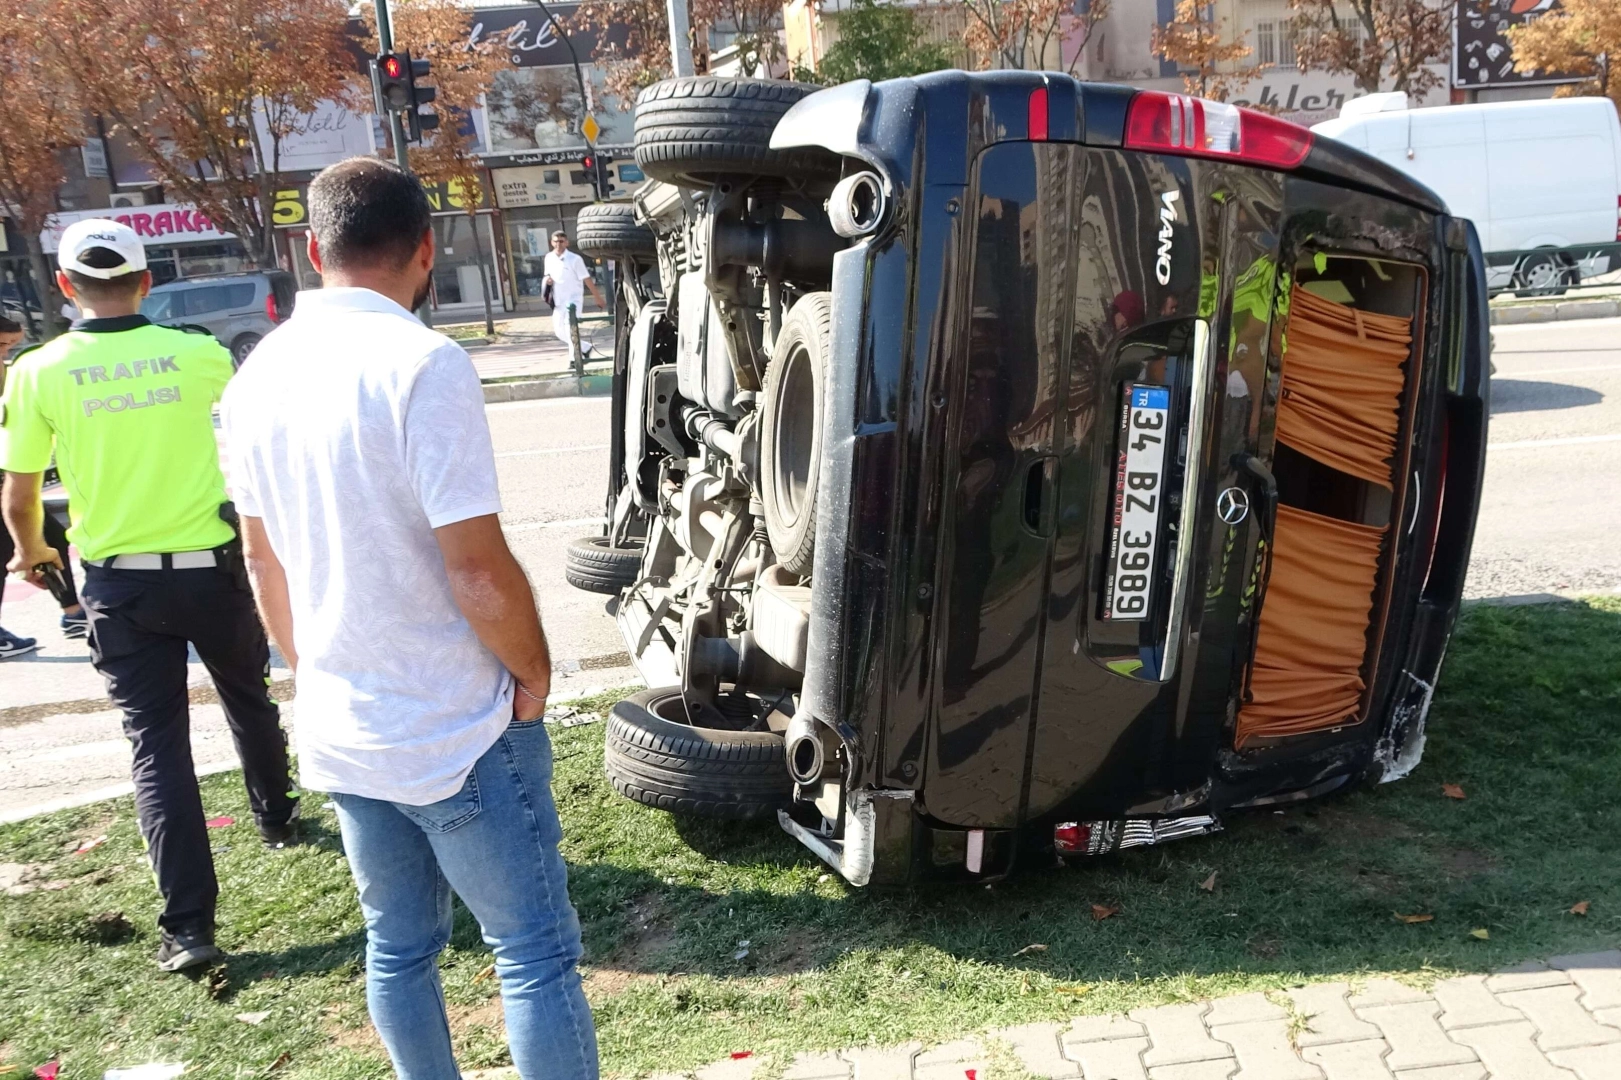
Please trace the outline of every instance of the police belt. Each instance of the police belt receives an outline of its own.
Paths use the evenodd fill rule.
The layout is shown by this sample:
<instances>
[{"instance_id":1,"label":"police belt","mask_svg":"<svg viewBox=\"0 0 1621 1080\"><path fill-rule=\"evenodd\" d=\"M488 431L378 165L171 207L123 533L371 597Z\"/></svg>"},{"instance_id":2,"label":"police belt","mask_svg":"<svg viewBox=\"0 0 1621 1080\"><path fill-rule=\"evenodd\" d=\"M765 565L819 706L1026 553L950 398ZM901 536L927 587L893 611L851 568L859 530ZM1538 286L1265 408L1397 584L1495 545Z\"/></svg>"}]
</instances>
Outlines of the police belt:
<instances>
[{"instance_id":1,"label":"police belt","mask_svg":"<svg viewBox=\"0 0 1621 1080\"><path fill-rule=\"evenodd\" d=\"M116 570L158 570L211 568L224 565L223 552L216 550L195 551L174 553L149 553L123 554L99 560L85 560L87 565Z\"/></svg>"}]
</instances>

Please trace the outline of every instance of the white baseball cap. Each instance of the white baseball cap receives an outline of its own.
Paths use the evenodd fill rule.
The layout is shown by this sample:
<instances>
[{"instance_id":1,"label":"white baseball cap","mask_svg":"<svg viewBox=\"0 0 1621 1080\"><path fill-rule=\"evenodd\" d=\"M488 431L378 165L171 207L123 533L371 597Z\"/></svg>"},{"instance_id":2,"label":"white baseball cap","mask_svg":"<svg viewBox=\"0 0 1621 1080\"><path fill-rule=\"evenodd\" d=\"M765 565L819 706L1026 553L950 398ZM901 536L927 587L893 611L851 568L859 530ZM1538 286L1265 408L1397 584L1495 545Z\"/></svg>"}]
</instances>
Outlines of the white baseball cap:
<instances>
[{"instance_id":1,"label":"white baseball cap","mask_svg":"<svg viewBox=\"0 0 1621 1080\"><path fill-rule=\"evenodd\" d=\"M98 279L111 279L146 270L147 262L144 247L134 231L128 226L109 219L91 218L75 222L64 230L58 245L58 263L61 268Z\"/></svg>"}]
</instances>

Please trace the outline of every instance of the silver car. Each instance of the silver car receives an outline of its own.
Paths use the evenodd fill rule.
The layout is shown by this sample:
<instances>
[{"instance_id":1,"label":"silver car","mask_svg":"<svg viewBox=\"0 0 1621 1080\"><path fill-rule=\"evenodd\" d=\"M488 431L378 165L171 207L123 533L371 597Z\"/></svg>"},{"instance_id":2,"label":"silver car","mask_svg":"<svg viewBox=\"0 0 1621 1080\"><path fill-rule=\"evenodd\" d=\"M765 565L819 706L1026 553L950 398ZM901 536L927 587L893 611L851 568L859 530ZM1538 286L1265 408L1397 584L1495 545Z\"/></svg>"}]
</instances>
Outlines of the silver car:
<instances>
[{"instance_id":1,"label":"silver car","mask_svg":"<svg viewBox=\"0 0 1621 1080\"><path fill-rule=\"evenodd\" d=\"M204 327L231 351L234 364L239 367L259 341L291 314L297 288L294 275L277 269L232 275L181 279L155 287L142 305L142 313L155 323L170 325L188 324Z\"/></svg>"}]
</instances>

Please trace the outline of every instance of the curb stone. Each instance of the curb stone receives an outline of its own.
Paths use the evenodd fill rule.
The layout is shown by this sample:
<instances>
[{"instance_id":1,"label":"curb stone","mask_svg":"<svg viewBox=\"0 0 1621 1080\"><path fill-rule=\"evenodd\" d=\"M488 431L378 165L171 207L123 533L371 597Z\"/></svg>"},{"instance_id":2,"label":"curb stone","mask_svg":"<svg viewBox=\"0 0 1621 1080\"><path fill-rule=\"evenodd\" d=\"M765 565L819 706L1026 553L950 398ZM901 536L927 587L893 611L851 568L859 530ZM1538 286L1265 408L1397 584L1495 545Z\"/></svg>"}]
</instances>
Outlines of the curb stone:
<instances>
[{"instance_id":1,"label":"curb stone","mask_svg":"<svg viewBox=\"0 0 1621 1080\"><path fill-rule=\"evenodd\" d=\"M581 396L602 396L611 392L612 379L611 375L595 374L581 378L566 376L509 382L483 384L484 399L487 404L495 403Z\"/></svg>"},{"instance_id":2,"label":"curb stone","mask_svg":"<svg viewBox=\"0 0 1621 1080\"><path fill-rule=\"evenodd\" d=\"M1511 325L1621 316L1621 298L1591 298L1560 301L1496 305L1490 306L1490 321L1492 325Z\"/></svg>"}]
</instances>

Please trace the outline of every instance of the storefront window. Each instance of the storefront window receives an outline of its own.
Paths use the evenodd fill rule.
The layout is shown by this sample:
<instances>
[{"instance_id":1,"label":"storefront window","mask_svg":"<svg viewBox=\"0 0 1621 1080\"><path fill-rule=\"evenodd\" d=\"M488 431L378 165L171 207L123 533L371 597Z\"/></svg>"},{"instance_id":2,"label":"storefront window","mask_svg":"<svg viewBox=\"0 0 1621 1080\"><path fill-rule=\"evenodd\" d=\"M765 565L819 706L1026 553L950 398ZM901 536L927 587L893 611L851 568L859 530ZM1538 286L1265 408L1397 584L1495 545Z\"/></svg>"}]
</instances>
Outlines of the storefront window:
<instances>
[{"instance_id":1,"label":"storefront window","mask_svg":"<svg viewBox=\"0 0 1621 1080\"><path fill-rule=\"evenodd\" d=\"M497 72L486 97L492 149L496 153L583 148L587 145L579 129L586 112L573 68L568 66L549 67L514 67ZM602 129L597 139L598 146L630 145L633 135L633 114L618 107L617 100L605 90L605 72L589 67L585 72L592 96L590 111Z\"/></svg>"},{"instance_id":2,"label":"storefront window","mask_svg":"<svg viewBox=\"0 0 1621 1080\"><path fill-rule=\"evenodd\" d=\"M436 249L433 276L435 309L462 306L483 306L484 290L488 286L492 306L502 307L498 284L484 284L493 277L496 249L489 215L437 215L433 220ZM475 227L478 231L476 245L474 238Z\"/></svg>"}]
</instances>

